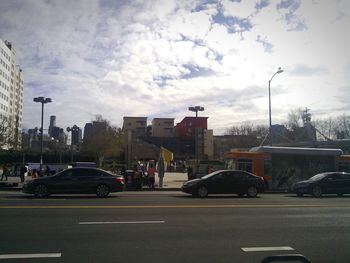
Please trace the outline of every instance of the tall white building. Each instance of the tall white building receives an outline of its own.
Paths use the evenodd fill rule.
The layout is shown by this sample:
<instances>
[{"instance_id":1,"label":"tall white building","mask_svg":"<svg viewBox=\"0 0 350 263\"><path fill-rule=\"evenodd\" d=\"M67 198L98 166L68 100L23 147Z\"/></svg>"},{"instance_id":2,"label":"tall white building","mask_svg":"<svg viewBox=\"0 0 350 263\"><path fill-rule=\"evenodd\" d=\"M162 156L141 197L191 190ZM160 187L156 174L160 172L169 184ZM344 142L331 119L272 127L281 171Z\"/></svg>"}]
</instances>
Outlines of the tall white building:
<instances>
[{"instance_id":1,"label":"tall white building","mask_svg":"<svg viewBox=\"0 0 350 263\"><path fill-rule=\"evenodd\" d=\"M0 123L6 123L2 121L5 119L9 121L11 132L10 130L9 136L12 136L13 147L17 148L20 144L21 138L22 123L23 113L23 95L24 89L22 71L20 67L16 63L16 52L12 44L5 40L0 39Z\"/></svg>"}]
</instances>

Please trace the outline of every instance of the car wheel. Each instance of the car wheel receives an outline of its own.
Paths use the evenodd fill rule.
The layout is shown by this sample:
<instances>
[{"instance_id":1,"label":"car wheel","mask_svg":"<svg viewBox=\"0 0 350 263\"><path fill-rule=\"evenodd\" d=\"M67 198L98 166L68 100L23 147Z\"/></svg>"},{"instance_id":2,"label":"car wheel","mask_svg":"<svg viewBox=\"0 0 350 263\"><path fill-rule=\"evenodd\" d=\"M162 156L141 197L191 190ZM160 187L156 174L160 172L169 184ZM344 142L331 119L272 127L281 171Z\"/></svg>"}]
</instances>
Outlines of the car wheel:
<instances>
[{"instance_id":1,"label":"car wheel","mask_svg":"<svg viewBox=\"0 0 350 263\"><path fill-rule=\"evenodd\" d=\"M343 193L338 193L338 195L337 193L338 197L342 197L343 195Z\"/></svg>"},{"instance_id":2,"label":"car wheel","mask_svg":"<svg viewBox=\"0 0 350 263\"><path fill-rule=\"evenodd\" d=\"M247 189L247 193L248 197L256 197L258 193L258 189L254 186L251 186Z\"/></svg>"},{"instance_id":3,"label":"car wheel","mask_svg":"<svg viewBox=\"0 0 350 263\"><path fill-rule=\"evenodd\" d=\"M314 186L312 189L312 195L315 197L321 197L322 195L322 191L321 187L317 186Z\"/></svg>"},{"instance_id":4,"label":"car wheel","mask_svg":"<svg viewBox=\"0 0 350 263\"><path fill-rule=\"evenodd\" d=\"M107 185L101 184L102 185L98 185L96 189L96 193L97 197L103 198L108 196L110 192L109 187Z\"/></svg>"},{"instance_id":5,"label":"car wheel","mask_svg":"<svg viewBox=\"0 0 350 263\"><path fill-rule=\"evenodd\" d=\"M42 184L41 184L37 186L36 185L34 192L35 197L41 198L46 197L50 194L48 194L48 190L47 186L46 186Z\"/></svg>"},{"instance_id":6,"label":"car wheel","mask_svg":"<svg viewBox=\"0 0 350 263\"><path fill-rule=\"evenodd\" d=\"M200 198L204 198L208 196L208 191L206 187L202 186L198 189L197 193Z\"/></svg>"}]
</instances>

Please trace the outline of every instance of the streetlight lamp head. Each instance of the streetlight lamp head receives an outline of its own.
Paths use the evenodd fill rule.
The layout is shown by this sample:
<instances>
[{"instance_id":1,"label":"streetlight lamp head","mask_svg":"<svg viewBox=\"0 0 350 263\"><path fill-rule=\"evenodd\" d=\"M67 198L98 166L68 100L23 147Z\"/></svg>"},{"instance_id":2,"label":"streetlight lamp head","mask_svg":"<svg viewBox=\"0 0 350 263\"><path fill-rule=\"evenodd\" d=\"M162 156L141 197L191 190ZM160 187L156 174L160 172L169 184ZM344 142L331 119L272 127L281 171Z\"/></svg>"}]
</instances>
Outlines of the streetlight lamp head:
<instances>
[{"instance_id":1,"label":"streetlight lamp head","mask_svg":"<svg viewBox=\"0 0 350 263\"><path fill-rule=\"evenodd\" d=\"M204 111L204 107L199 106L195 106L195 109L198 111Z\"/></svg>"},{"instance_id":2,"label":"streetlight lamp head","mask_svg":"<svg viewBox=\"0 0 350 263\"><path fill-rule=\"evenodd\" d=\"M280 68L282 67L279 67L277 73L282 73L284 71Z\"/></svg>"},{"instance_id":3,"label":"streetlight lamp head","mask_svg":"<svg viewBox=\"0 0 350 263\"><path fill-rule=\"evenodd\" d=\"M44 101L44 97L37 97L33 99L34 102L38 102L42 103Z\"/></svg>"},{"instance_id":4,"label":"streetlight lamp head","mask_svg":"<svg viewBox=\"0 0 350 263\"><path fill-rule=\"evenodd\" d=\"M50 98L46 98L44 102L45 103L51 103L52 101L52 99Z\"/></svg>"}]
</instances>

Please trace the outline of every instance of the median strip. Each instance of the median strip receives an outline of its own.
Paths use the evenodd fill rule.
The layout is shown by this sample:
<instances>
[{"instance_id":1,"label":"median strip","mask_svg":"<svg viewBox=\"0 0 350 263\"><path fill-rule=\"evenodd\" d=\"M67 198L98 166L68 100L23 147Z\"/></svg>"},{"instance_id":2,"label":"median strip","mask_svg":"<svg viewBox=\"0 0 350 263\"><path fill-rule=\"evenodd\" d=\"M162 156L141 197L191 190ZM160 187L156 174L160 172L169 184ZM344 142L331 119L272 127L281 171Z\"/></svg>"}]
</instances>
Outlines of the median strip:
<instances>
[{"instance_id":1,"label":"median strip","mask_svg":"<svg viewBox=\"0 0 350 263\"><path fill-rule=\"evenodd\" d=\"M45 253L41 254L3 254L1 255L0 253L0 259L22 259L39 258L60 258L62 254L60 253Z\"/></svg>"},{"instance_id":2,"label":"median strip","mask_svg":"<svg viewBox=\"0 0 350 263\"><path fill-rule=\"evenodd\" d=\"M288 246L281 246L277 247L254 247L240 248L245 252L256 252L273 251L288 251L295 250L292 247Z\"/></svg>"},{"instance_id":3,"label":"median strip","mask_svg":"<svg viewBox=\"0 0 350 263\"><path fill-rule=\"evenodd\" d=\"M164 221L121 221L117 222L79 222L79 225L91 225L108 224L162 224L166 222Z\"/></svg>"}]
</instances>

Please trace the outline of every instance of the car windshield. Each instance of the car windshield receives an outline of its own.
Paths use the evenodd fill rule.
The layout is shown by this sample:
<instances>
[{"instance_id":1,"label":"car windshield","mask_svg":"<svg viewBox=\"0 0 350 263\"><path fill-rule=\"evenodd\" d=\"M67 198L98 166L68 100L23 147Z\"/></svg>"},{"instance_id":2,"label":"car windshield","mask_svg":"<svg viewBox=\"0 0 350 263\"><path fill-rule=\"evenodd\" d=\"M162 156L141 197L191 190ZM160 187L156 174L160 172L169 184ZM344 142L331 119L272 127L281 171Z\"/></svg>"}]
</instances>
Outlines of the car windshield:
<instances>
[{"instance_id":1,"label":"car windshield","mask_svg":"<svg viewBox=\"0 0 350 263\"><path fill-rule=\"evenodd\" d=\"M212 177L220 173L222 171L217 171L213 172L202 177L202 179L207 179Z\"/></svg>"},{"instance_id":2,"label":"car windshield","mask_svg":"<svg viewBox=\"0 0 350 263\"><path fill-rule=\"evenodd\" d=\"M319 174L318 174L310 178L309 180L318 180L323 178L327 176L327 174L325 173L321 173Z\"/></svg>"}]
</instances>

